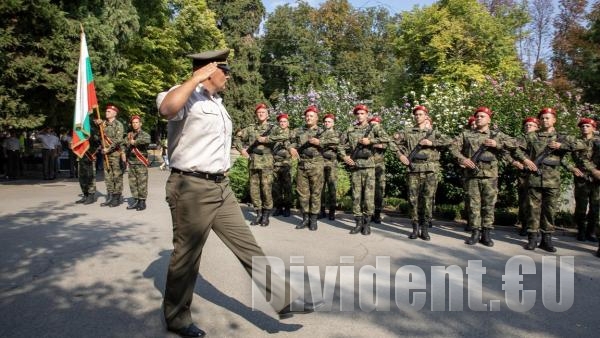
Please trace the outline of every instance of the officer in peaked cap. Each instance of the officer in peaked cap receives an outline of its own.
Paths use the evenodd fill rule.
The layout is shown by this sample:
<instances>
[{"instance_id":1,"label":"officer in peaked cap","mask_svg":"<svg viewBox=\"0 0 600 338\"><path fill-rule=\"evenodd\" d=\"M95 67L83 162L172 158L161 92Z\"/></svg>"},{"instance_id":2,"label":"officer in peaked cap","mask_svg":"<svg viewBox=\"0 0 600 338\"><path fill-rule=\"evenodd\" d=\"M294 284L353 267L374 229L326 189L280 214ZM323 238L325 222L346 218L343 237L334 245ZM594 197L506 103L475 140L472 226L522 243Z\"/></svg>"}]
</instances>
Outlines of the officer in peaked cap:
<instances>
[{"instance_id":1,"label":"officer in peaked cap","mask_svg":"<svg viewBox=\"0 0 600 338\"><path fill-rule=\"evenodd\" d=\"M187 55L187 57L191 58L194 71L210 63L215 62L217 63L217 68L219 68L225 72L225 74L229 74L231 70L227 63L227 59L229 55L230 51L229 49L225 49L221 50L216 50L199 53L191 54Z\"/></svg>"}]
</instances>

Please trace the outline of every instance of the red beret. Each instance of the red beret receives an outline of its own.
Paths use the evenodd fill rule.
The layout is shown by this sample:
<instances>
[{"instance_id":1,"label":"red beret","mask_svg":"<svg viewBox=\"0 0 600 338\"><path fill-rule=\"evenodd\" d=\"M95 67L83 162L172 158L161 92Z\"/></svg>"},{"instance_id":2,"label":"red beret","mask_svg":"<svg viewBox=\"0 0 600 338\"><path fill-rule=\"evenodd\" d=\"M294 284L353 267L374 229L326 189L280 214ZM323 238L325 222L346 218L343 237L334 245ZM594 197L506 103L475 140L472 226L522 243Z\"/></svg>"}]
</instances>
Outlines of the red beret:
<instances>
[{"instance_id":1,"label":"red beret","mask_svg":"<svg viewBox=\"0 0 600 338\"><path fill-rule=\"evenodd\" d=\"M381 123L382 119L378 116L376 116L372 117L370 120L369 118L369 123L372 122L374 122Z\"/></svg>"},{"instance_id":2,"label":"red beret","mask_svg":"<svg viewBox=\"0 0 600 338\"><path fill-rule=\"evenodd\" d=\"M260 103L258 104L257 104L255 108L255 112L259 110L260 109L267 109L267 105L264 103Z\"/></svg>"},{"instance_id":3,"label":"red beret","mask_svg":"<svg viewBox=\"0 0 600 338\"><path fill-rule=\"evenodd\" d=\"M546 114L553 114L556 118L556 112L553 108L545 107L540 110L538 114L538 119L541 115Z\"/></svg>"},{"instance_id":4,"label":"red beret","mask_svg":"<svg viewBox=\"0 0 600 338\"><path fill-rule=\"evenodd\" d=\"M329 118L335 121L335 116L332 114L326 114L325 116L324 114L323 120L327 119L328 118Z\"/></svg>"},{"instance_id":5,"label":"red beret","mask_svg":"<svg viewBox=\"0 0 600 338\"><path fill-rule=\"evenodd\" d=\"M584 124L591 124L595 129L597 125L595 120L594 120L590 118L586 118L584 117L580 119L577 126L579 127Z\"/></svg>"},{"instance_id":6,"label":"red beret","mask_svg":"<svg viewBox=\"0 0 600 338\"><path fill-rule=\"evenodd\" d=\"M132 117L131 115L130 122L134 122L132 121L136 119L139 120L141 123L141 117L137 115L133 115Z\"/></svg>"},{"instance_id":7,"label":"red beret","mask_svg":"<svg viewBox=\"0 0 600 338\"><path fill-rule=\"evenodd\" d=\"M355 114L358 112L356 111L362 110L366 111L368 114L368 110L369 111L367 106L362 104L360 104L356 105L353 109L353 113Z\"/></svg>"},{"instance_id":8,"label":"red beret","mask_svg":"<svg viewBox=\"0 0 600 338\"><path fill-rule=\"evenodd\" d=\"M421 110L428 114L429 113L428 109L424 106L420 105L418 105L414 107L412 111L413 115L417 110Z\"/></svg>"},{"instance_id":9,"label":"red beret","mask_svg":"<svg viewBox=\"0 0 600 338\"><path fill-rule=\"evenodd\" d=\"M534 117L528 117L523 120L523 124L525 124L531 122L535 123L539 125L540 123L539 119L538 119Z\"/></svg>"},{"instance_id":10,"label":"red beret","mask_svg":"<svg viewBox=\"0 0 600 338\"><path fill-rule=\"evenodd\" d=\"M475 116L471 115L473 116L469 116L467 124L467 125L469 128L476 119Z\"/></svg>"},{"instance_id":11,"label":"red beret","mask_svg":"<svg viewBox=\"0 0 600 338\"><path fill-rule=\"evenodd\" d=\"M118 113L119 111L119 109L113 104L107 104L106 109L106 110L111 109Z\"/></svg>"},{"instance_id":12,"label":"red beret","mask_svg":"<svg viewBox=\"0 0 600 338\"><path fill-rule=\"evenodd\" d=\"M490 118L492 117L493 113L488 107L485 107L481 106L483 107L478 107L475 112L475 114L476 114L480 112L486 113Z\"/></svg>"},{"instance_id":13,"label":"red beret","mask_svg":"<svg viewBox=\"0 0 600 338\"><path fill-rule=\"evenodd\" d=\"M286 119L290 119L289 118L288 114L283 113L278 115L277 116L277 121L281 121L279 120L284 118Z\"/></svg>"},{"instance_id":14,"label":"red beret","mask_svg":"<svg viewBox=\"0 0 600 338\"><path fill-rule=\"evenodd\" d=\"M304 114L308 113L306 112L312 112L310 111L317 113L317 115L319 111L317 107L313 105L310 106L305 109Z\"/></svg>"}]
</instances>

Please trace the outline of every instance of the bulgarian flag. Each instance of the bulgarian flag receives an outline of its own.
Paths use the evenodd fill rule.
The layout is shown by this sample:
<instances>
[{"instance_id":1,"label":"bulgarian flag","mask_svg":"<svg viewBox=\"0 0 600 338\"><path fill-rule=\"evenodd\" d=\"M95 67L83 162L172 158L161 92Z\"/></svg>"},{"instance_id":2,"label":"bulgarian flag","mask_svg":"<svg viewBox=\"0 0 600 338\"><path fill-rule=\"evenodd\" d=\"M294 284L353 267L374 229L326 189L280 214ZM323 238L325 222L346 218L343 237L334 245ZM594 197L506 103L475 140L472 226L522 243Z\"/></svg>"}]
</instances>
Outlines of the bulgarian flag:
<instances>
[{"instance_id":1,"label":"bulgarian flag","mask_svg":"<svg viewBox=\"0 0 600 338\"><path fill-rule=\"evenodd\" d=\"M91 119L90 115L93 113L93 109L98 107L94 81L85 35L82 27L78 74L76 98L72 139L72 151L81 159L90 147L89 139L91 135Z\"/></svg>"}]
</instances>

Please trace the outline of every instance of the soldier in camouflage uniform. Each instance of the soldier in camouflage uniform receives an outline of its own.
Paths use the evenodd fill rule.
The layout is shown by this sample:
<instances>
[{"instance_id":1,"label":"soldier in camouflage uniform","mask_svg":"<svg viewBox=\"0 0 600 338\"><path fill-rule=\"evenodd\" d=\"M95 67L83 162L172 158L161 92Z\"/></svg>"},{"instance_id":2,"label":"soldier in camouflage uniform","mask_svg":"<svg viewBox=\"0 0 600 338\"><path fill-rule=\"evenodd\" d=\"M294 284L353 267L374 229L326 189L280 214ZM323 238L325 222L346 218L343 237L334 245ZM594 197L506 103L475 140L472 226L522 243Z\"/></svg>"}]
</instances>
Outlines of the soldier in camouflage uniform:
<instances>
[{"instance_id":1,"label":"soldier in camouflage uniform","mask_svg":"<svg viewBox=\"0 0 600 338\"><path fill-rule=\"evenodd\" d=\"M273 216L277 216L281 215L289 218L292 201L292 175L291 171L292 165L291 156L286 147L290 135L289 124L289 118L288 114L279 114L277 117L279 127L273 132L285 139L276 143L273 148L274 167L272 192L275 209Z\"/></svg>"},{"instance_id":2,"label":"soldier in camouflage uniform","mask_svg":"<svg viewBox=\"0 0 600 338\"><path fill-rule=\"evenodd\" d=\"M592 156L594 143L600 142L600 138L595 133L597 125L593 119L587 118L581 118L577 125L581 131L581 137L578 141L585 147L578 151L572 152L572 157L575 165L570 168L574 175L574 188L575 204L574 221L578 230L577 241L586 241L597 242L594 232L599 225L600 209L600 182L594 179L592 172L596 167L593 163Z\"/></svg>"},{"instance_id":3,"label":"soldier in camouflage uniform","mask_svg":"<svg viewBox=\"0 0 600 338\"><path fill-rule=\"evenodd\" d=\"M385 153L389 144L383 143L373 144L373 157L375 165L375 182L374 205L374 213L372 219L375 224L380 224L382 220L381 215L384 199L386 182ZM369 123L381 124L382 120L378 115L369 119Z\"/></svg>"},{"instance_id":4,"label":"soldier in camouflage uniform","mask_svg":"<svg viewBox=\"0 0 600 338\"><path fill-rule=\"evenodd\" d=\"M298 170L296 180L296 187L299 199L302 215L302 222L295 229L302 229L308 226L309 230L315 231L318 227L317 223L317 219L321 204L321 194L323 186L323 160L320 135L323 131L318 128L318 109L314 106L309 106L304 113L306 125L295 129L291 132L288 149L293 158L298 158Z\"/></svg>"},{"instance_id":5,"label":"soldier in camouflage uniform","mask_svg":"<svg viewBox=\"0 0 600 338\"><path fill-rule=\"evenodd\" d=\"M324 126L324 130L321 136L321 145L324 161L324 182L321 200L321 213L320 218L324 218L327 214L325 209L328 208L329 211L328 216L328 220L335 220L335 213L337 202L336 192L337 172L337 151L339 144L339 136L337 132L334 128L335 120L335 116L332 114L326 114L323 119Z\"/></svg>"},{"instance_id":6,"label":"soldier in camouflage uniform","mask_svg":"<svg viewBox=\"0 0 600 338\"><path fill-rule=\"evenodd\" d=\"M148 147L151 140L150 135L141 129L142 125L141 118L135 114L130 120L132 131L127 134L126 143L126 148L127 162L129 166L128 174L130 190L134 201L126 208L129 210L135 210L140 211L146 209L146 202L148 187L148 167L149 163L148 156Z\"/></svg>"},{"instance_id":7,"label":"soldier in camouflage uniform","mask_svg":"<svg viewBox=\"0 0 600 338\"><path fill-rule=\"evenodd\" d=\"M79 182L83 195L81 199L76 201L75 203L87 205L92 204L96 201L96 152L98 145L98 137L95 129L92 129L89 140L90 144L88 149L81 158L77 158L77 162L78 170L77 168ZM94 128L93 123L90 127Z\"/></svg>"},{"instance_id":8,"label":"soldier in camouflage uniform","mask_svg":"<svg viewBox=\"0 0 600 338\"><path fill-rule=\"evenodd\" d=\"M249 174L250 196L256 212L256 217L249 225L255 225L268 226L270 213L273 206L272 192L273 168L273 158L272 151L273 141L268 138L275 126L268 122L269 113L266 104L260 102L255 108L256 123L249 126L239 131L236 135L233 142L235 147L241 154L245 158L249 159ZM243 144L248 144L248 148L244 148Z\"/></svg>"},{"instance_id":9,"label":"soldier in camouflage uniform","mask_svg":"<svg viewBox=\"0 0 600 338\"><path fill-rule=\"evenodd\" d=\"M116 119L119 110L114 104L107 105L105 113L106 117L106 121L99 120L95 120L96 124L103 128L104 139L102 153L107 160L104 164L104 179L107 191L107 200L100 205L114 207L120 205L123 186L123 170L121 156L124 139L124 127L122 123Z\"/></svg>"},{"instance_id":10,"label":"soldier in camouflage uniform","mask_svg":"<svg viewBox=\"0 0 600 338\"><path fill-rule=\"evenodd\" d=\"M470 219L468 216L470 213L469 203L469 199L467 194L463 194L465 195L464 204L464 211L467 216L467 222L464 228L465 231L471 233L473 229L472 225L470 223ZM476 128L476 120L475 118L472 114L471 116L469 116L466 126L464 127L469 130L475 130ZM466 176L463 172L462 178L463 176L463 190L465 191L467 190L466 183ZM463 169L463 171L468 169Z\"/></svg>"},{"instance_id":11,"label":"soldier in camouflage uniform","mask_svg":"<svg viewBox=\"0 0 600 338\"><path fill-rule=\"evenodd\" d=\"M356 234L360 232L364 235L370 235L370 222L374 212L375 176L375 167L373 146L376 144L389 144L389 138L379 124L369 124L368 107L364 105L360 104L354 107L353 112L356 118L356 125L349 127L342 137L344 141L340 146L338 151L339 155L350 168L353 203L353 213L355 220L355 226L350 232L350 234Z\"/></svg>"},{"instance_id":12,"label":"soldier in camouflage uniform","mask_svg":"<svg viewBox=\"0 0 600 338\"><path fill-rule=\"evenodd\" d=\"M600 202L597 197L600 196L600 140L598 140L598 134L595 135L592 144L592 150L589 159L584 160L584 167L589 174L588 179L590 181L589 185L591 185L592 195L596 198L590 201L590 209L594 207L596 215L597 215ZM596 238L600 237L600 222L597 216L592 221L595 227ZM600 258L600 240L596 256ZM592 213L591 209L590 214Z\"/></svg>"},{"instance_id":13,"label":"soldier in camouflage uniform","mask_svg":"<svg viewBox=\"0 0 600 338\"><path fill-rule=\"evenodd\" d=\"M528 208L529 206L529 202L527 198L528 195L527 178L529 174L525 171L522 163L507 156L508 161L519 170L518 181L519 179L518 192L518 204L519 208L518 215L518 222L521 227L519 234L521 236L527 236L527 225L529 214ZM539 120L534 117L526 117L523 122L523 128L524 134L526 134L537 131L539 128Z\"/></svg>"},{"instance_id":14,"label":"soldier in camouflage uniform","mask_svg":"<svg viewBox=\"0 0 600 338\"><path fill-rule=\"evenodd\" d=\"M490 232L493 227L494 215L494 209L498 192L497 184L498 172L498 160L502 157L504 152L510 152L516 159L523 159L523 154L517 149L515 140L500 131L492 131L489 127L493 113L488 107L480 107L475 110L476 129L463 131L454 141L450 148L452 155L456 157L461 165L465 168L466 192L469 199L469 213L470 223L473 228L471 237L464 242L470 245L474 245L478 242L490 247L494 245Z\"/></svg>"},{"instance_id":15,"label":"soldier in camouflage uniform","mask_svg":"<svg viewBox=\"0 0 600 338\"><path fill-rule=\"evenodd\" d=\"M531 172L528 177L527 183L528 187L529 213L528 224L528 243L523 247L528 250L534 250L537 245L539 230L542 234L540 248L549 252L557 252L552 242L552 234L554 230L554 217L557 209L560 192L560 167L563 157L571 151L578 149L577 144L573 139L557 133L554 127L556 120L556 111L552 108L543 108L538 115L540 122L540 129L536 132L525 135L521 143L528 158L523 159L523 163Z\"/></svg>"},{"instance_id":16,"label":"soldier in camouflage uniform","mask_svg":"<svg viewBox=\"0 0 600 338\"><path fill-rule=\"evenodd\" d=\"M397 155L400 161L408 167L408 195L413 232L408 238L413 239L420 238L427 241L431 239L428 231L432 218L434 197L437 189L438 174L440 170L440 149L450 145L450 138L435 130L431 126L428 109L419 105L412 110L415 126L394 135L398 150Z\"/></svg>"}]
</instances>

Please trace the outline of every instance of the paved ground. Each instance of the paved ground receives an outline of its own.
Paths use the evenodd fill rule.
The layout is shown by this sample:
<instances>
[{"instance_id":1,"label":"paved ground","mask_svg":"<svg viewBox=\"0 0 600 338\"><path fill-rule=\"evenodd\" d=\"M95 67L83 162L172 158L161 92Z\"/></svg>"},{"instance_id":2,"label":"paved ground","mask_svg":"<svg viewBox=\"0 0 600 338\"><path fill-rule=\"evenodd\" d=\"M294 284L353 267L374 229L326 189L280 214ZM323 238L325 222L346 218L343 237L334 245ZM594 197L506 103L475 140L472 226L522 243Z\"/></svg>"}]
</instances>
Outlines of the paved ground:
<instances>
[{"instance_id":1,"label":"paved ground","mask_svg":"<svg viewBox=\"0 0 600 338\"><path fill-rule=\"evenodd\" d=\"M376 266L376 256L389 256L391 274L389 295L382 293L377 296L380 306L390 303L390 311L362 311L358 277L327 284L335 287L330 311L295 317L279 322L271 310L253 311L250 280L234 257L214 235L209 238L202 262L193 305L194 319L213 337L380 337L403 336L533 337L596 336L599 328L600 260L592 255L596 249L594 244L576 242L573 237L557 236L558 256L539 251L529 252L520 247L525 241L511 229L495 229L496 246L492 248L462 244L467 235L455 223L435 222L431 242L407 239L410 230L406 219L389 217L368 236L347 234L352 224L350 215L340 214L337 221L322 221L317 232L293 229L298 217L274 219L268 228L252 227L254 234L267 253L280 258L289 269L290 256L303 256L306 266L315 266L323 280L327 266L354 267L355 274L369 265ZM170 216L164 198L164 183L168 174L152 167L148 210L141 212L125 210L125 205L118 208L101 208L99 204L84 206L74 204L80 189L75 180L3 182L0 186L2 201L0 208L0 337L175 337L165 331L160 308L166 269L171 248ZM542 284L542 257L574 256L574 298L572 306L565 312L553 312L544 305L542 289L550 284L547 277ZM515 255L523 255L534 260L537 274L524 276L525 289L536 290L535 306L527 312L511 311L505 302L502 277L507 261ZM442 298L445 311L432 311L432 302L443 289L431 285L431 267L457 265L463 272L456 278L450 278L462 293L462 311L447 311L449 295ZM402 304L406 284L395 283L395 275L402 276L408 265L419 266L425 273L425 303L421 310L400 309L395 300ZM500 300L497 312L475 311L469 305L466 267L470 260L481 260L487 272L483 277L483 302L489 305L491 300ZM345 295L354 300L355 311L340 311L340 301ZM340 263L340 256L353 256L354 264ZM98 182L99 191L104 191L104 182ZM570 283L565 282L565 289L572 289ZM368 309L363 298L362 309Z\"/></svg>"}]
</instances>

